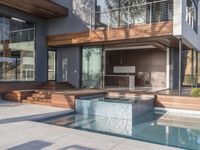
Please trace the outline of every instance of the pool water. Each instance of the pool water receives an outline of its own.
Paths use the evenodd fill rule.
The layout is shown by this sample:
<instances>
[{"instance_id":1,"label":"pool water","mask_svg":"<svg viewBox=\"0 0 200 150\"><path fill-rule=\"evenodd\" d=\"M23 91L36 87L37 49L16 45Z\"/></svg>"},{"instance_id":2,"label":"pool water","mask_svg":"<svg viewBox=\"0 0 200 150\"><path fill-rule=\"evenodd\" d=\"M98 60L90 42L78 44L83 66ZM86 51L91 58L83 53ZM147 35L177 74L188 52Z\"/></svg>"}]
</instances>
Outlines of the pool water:
<instances>
[{"instance_id":1,"label":"pool water","mask_svg":"<svg viewBox=\"0 0 200 150\"><path fill-rule=\"evenodd\" d=\"M165 145L172 146L185 149L200 149L200 119L196 118L189 118L172 115L164 114L159 114L152 112L147 114L146 114L136 120L123 119L110 117L101 116L85 115L77 113L74 113L63 116L47 119L42 121L42 122L55 125L66 127L95 132L117 136L133 139L145 141Z\"/></svg>"}]
</instances>

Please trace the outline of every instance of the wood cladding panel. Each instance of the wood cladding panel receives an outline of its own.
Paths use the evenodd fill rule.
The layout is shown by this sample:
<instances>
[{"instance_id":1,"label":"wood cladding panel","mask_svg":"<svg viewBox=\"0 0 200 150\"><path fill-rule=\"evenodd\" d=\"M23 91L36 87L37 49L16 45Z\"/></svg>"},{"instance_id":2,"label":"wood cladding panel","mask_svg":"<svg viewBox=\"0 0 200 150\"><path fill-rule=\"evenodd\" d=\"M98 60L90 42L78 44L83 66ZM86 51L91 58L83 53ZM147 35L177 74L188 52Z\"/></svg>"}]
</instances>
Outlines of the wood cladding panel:
<instances>
[{"instance_id":1,"label":"wood cladding panel","mask_svg":"<svg viewBox=\"0 0 200 150\"><path fill-rule=\"evenodd\" d=\"M156 101L155 102L155 106L158 107L168 108L181 109L192 110L196 111L200 111L200 98L188 97L171 96L161 95L157 95Z\"/></svg>"},{"instance_id":2,"label":"wood cladding panel","mask_svg":"<svg viewBox=\"0 0 200 150\"><path fill-rule=\"evenodd\" d=\"M0 0L0 4L8 6L25 12L31 14L45 19L49 19L66 16L68 15L68 9L49 0Z\"/></svg>"},{"instance_id":3,"label":"wood cladding panel","mask_svg":"<svg viewBox=\"0 0 200 150\"><path fill-rule=\"evenodd\" d=\"M10 91L3 94L2 97L4 100L12 101L17 102L22 102L23 99L25 99L30 96L34 93L34 90L20 90L22 91L18 90L20 91Z\"/></svg>"},{"instance_id":4,"label":"wood cladding panel","mask_svg":"<svg viewBox=\"0 0 200 150\"><path fill-rule=\"evenodd\" d=\"M105 76L105 86L113 86L128 87L129 85L129 76L125 77L126 76L120 76L122 77L118 76L113 77L115 76Z\"/></svg>"},{"instance_id":5,"label":"wood cladding panel","mask_svg":"<svg viewBox=\"0 0 200 150\"><path fill-rule=\"evenodd\" d=\"M125 50L107 51L106 54L106 74L113 74L113 70L114 66L135 66L136 68L136 86L146 86L161 87L165 87L166 85L166 51L158 49L141 49L139 50ZM115 80L113 79L109 79L105 81L107 87L111 85L114 86L117 86L111 82ZM120 80L121 79L117 80L120 81Z\"/></svg>"},{"instance_id":6,"label":"wood cladding panel","mask_svg":"<svg viewBox=\"0 0 200 150\"><path fill-rule=\"evenodd\" d=\"M117 28L111 28L109 31L104 29L105 30L95 30L90 34L88 31L86 32L73 33L69 34L51 35L47 37L47 42L49 46L69 45L78 44L100 43L105 43L122 40L129 40L133 39L154 37L167 36L173 35L173 22L171 21L166 21L156 23L148 24L131 26L128 30L127 27ZM158 38L160 39L156 39L166 44L172 44L168 38L162 39Z\"/></svg>"},{"instance_id":7,"label":"wood cladding panel","mask_svg":"<svg viewBox=\"0 0 200 150\"><path fill-rule=\"evenodd\" d=\"M74 109L75 107L75 96L73 95L57 94L52 94L51 103L51 105L55 107L68 108Z\"/></svg>"},{"instance_id":8,"label":"wood cladding panel","mask_svg":"<svg viewBox=\"0 0 200 150\"><path fill-rule=\"evenodd\" d=\"M44 83L30 82L13 82L9 83L3 82L0 84L0 93L4 93L10 91L16 90L20 90L35 89L40 89Z\"/></svg>"},{"instance_id":9,"label":"wood cladding panel","mask_svg":"<svg viewBox=\"0 0 200 150\"><path fill-rule=\"evenodd\" d=\"M74 91L68 93L68 94L64 92L63 93L61 92L52 94L51 101L51 106L64 108L68 108L75 109L75 102L77 97L84 96L92 95L101 94L105 94L105 92L87 92L75 91L73 92Z\"/></svg>"}]
</instances>

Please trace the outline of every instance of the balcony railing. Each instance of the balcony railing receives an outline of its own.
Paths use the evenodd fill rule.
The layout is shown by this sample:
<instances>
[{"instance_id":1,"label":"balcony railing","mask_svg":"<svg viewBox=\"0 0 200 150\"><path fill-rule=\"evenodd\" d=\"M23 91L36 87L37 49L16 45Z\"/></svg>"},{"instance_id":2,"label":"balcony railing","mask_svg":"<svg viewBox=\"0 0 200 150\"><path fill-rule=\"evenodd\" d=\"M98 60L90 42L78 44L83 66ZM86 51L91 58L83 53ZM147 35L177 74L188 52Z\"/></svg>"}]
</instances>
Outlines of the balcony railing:
<instances>
[{"instance_id":1,"label":"balcony railing","mask_svg":"<svg viewBox=\"0 0 200 150\"><path fill-rule=\"evenodd\" d=\"M102 12L97 12L91 13L90 30L91 31L95 29L106 29L122 27L127 27L129 30L129 27L133 25L144 24L152 24L150 23L165 21L169 21L173 19L173 0L162 0L158 1L150 2L148 3L136 4L124 7L122 7L114 9L110 9L106 11Z\"/></svg>"},{"instance_id":2,"label":"balcony railing","mask_svg":"<svg viewBox=\"0 0 200 150\"><path fill-rule=\"evenodd\" d=\"M8 33L10 37L9 38L11 43L27 42L34 41L35 39L35 28L27 28L29 29L25 29L10 31L10 33Z\"/></svg>"}]
</instances>

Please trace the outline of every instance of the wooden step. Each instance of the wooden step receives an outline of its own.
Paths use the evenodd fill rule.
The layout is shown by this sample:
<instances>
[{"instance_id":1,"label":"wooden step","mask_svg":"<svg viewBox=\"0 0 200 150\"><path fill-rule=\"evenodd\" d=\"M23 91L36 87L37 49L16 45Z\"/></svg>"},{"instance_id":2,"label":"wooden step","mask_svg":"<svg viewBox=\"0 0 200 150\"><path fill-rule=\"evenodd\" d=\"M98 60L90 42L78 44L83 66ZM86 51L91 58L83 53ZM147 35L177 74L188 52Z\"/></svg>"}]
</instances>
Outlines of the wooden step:
<instances>
[{"instance_id":1,"label":"wooden step","mask_svg":"<svg viewBox=\"0 0 200 150\"><path fill-rule=\"evenodd\" d=\"M41 99L43 100L38 100L38 102L44 102L51 103L51 99Z\"/></svg>"},{"instance_id":2,"label":"wooden step","mask_svg":"<svg viewBox=\"0 0 200 150\"><path fill-rule=\"evenodd\" d=\"M69 82L51 82L47 83L43 84L44 85L40 87L43 89L52 89L54 90L59 89L72 89L75 87L73 85L68 83Z\"/></svg>"},{"instance_id":3,"label":"wooden step","mask_svg":"<svg viewBox=\"0 0 200 150\"><path fill-rule=\"evenodd\" d=\"M21 101L24 103L31 104L43 105L48 106L52 106L51 103L52 102L48 102L34 101L25 100Z\"/></svg>"}]
</instances>

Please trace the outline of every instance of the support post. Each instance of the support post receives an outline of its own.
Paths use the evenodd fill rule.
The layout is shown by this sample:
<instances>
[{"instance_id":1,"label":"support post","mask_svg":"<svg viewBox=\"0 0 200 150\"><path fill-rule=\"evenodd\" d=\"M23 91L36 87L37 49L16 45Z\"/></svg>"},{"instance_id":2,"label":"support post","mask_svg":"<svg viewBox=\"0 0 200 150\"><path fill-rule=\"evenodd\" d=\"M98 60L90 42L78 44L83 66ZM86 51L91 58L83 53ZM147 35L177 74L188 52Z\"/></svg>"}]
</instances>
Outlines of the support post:
<instances>
[{"instance_id":1,"label":"support post","mask_svg":"<svg viewBox=\"0 0 200 150\"><path fill-rule=\"evenodd\" d=\"M150 26L152 23L152 3L150 3Z\"/></svg>"},{"instance_id":2,"label":"support post","mask_svg":"<svg viewBox=\"0 0 200 150\"><path fill-rule=\"evenodd\" d=\"M103 69L102 78L102 89L105 89L105 82L106 68L106 51L103 47L102 54L102 71Z\"/></svg>"},{"instance_id":3,"label":"support post","mask_svg":"<svg viewBox=\"0 0 200 150\"><path fill-rule=\"evenodd\" d=\"M198 86L198 52L196 50L196 70L195 68L196 72L195 74L196 76L196 89Z\"/></svg>"},{"instance_id":4,"label":"support post","mask_svg":"<svg viewBox=\"0 0 200 150\"><path fill-rule=\"evenodd\" d=\"M192 49L191 54L191 86L193 89L194 85L194 49Z\"/></svg>"},{"instance_id":5,"label":"support post","mask_svg":"<svg viewBox=\"0 0 200 150\"><path fill-rule=\"evenodd\" d=\"M179 96L183 95L182 94L182 39L179 39Z\"/></svg>"},{"instance_id":6,"label":"support post","mask_svg":"<svg viewBox=\"0 0 200 150\"><path fill-rule=\"evenodd\" d=\"M110 27L110 10L106 11L108 12L107 25L107 30L109 33Z\"/></svg>"},{"instance_id":7,"label":"support post","mask_svg":"<svg viewBox=\"0 0 200 150\"><path fill-rule=\"evenodd\" d=\"M92 27L93 29L92 20L93 15L91 10L90 17L90 37L92 34ZM94 15L96 15L95 13Z\"/></svg>"},{"instance_id":8,"label":"support post","mask_svg":"<svg viewBox=\"0 0 200 150\"><path fill-rule=\"evenodd\" d=\"M129 31L130 28L130 17L131 19L130 14L130 6L128 6L128 18L127 25L128 23L127 27Z\"/></svg>"},{"instance_id":9,"label":"support post","mask_svg":"<svg viewBox=\"0 0 200 150\"><path fill-rule=\"evenodd\" d=\"M167 48L166 53L166 88L169 89L170 89L170 48Z\"/></svg>"}]
</instances>

